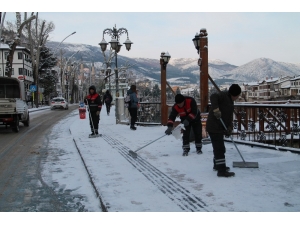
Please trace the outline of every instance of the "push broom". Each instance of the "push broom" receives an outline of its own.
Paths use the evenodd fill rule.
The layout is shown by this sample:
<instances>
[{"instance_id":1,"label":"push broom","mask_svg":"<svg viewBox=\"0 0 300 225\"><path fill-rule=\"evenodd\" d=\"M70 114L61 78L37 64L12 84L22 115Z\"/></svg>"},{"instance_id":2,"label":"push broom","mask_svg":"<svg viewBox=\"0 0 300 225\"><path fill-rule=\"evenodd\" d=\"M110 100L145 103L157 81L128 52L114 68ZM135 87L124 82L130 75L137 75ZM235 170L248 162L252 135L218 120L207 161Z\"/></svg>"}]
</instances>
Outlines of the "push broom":
<instances>
[{"instance_id":1,"label":"push broom","mask_svg":"<svg viewBox=\"0 0 300 225\"><path fill-rule=\"evenodd\" d=\"M230 135L231 140L235 147L241 157L243 161L241 162L233 162L233 167L246 168L259 168L258 163L259 162L246 162L243 157L237 146L234 141L232 135ZM222 124L226 131L227 131L227 128L224 123L221 117L220 120Z\"/></svg>"},{"instance_id":2,"label":"push broom","mask_svg":"<svg viewBox=\"0 0 300 225\"><path fill-rule=\"evenodd\" d=\"M135 152L137 152L149 145L162 138L166 136L167 134L164 135L156 139L141 147L134 151L130 150L129 151L129 156L130 154L133 158L137 158L137 153ZM173 132L177 129L182 127L179 125L175 128L174 128L172 132Z\"/></svg>"}]
</instances>

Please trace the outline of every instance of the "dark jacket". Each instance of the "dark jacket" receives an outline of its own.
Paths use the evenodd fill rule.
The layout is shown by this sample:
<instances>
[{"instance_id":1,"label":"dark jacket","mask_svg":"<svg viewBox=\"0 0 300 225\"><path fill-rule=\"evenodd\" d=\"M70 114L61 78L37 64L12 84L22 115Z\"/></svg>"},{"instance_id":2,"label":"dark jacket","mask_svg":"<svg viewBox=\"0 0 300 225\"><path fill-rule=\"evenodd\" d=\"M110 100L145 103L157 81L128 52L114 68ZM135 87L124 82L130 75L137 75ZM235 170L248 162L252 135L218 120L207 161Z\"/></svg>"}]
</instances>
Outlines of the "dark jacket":
<instances>
[{"instance_id":1,"label":"dark jacket","mask_svg":"<svg viewBox=\"0 0 300 225\"><path fill-rule=\"evenodd\" d=\"M127 92L127 95L130 95L130 98L131 102L129 108L137 108L138 106L138 100L137 95L133 90L129 89Z\"/></svg>"},{"instance_id":2,"label":"dark jacket","mask_svg":"<svg viewBox=\"0 0 300 225\"><path fill-rule=\"evenodd\" d=\"M221 118L228 129L229 126L232 127L233 115L234 107L234 103L231 98L231 96L228 91L222 91L224 92L215 93L210 96L211 107L210 108L209 113L206 124L206 130L207 132L216 133L224 133L225 129L222 124L220 120L217 119L214 115L214 114L213 110L217 108L221 111Z\"/></svg>"},{"instance_id":3,"label":"dark jacket","mask_svg":"<svg viewBox=\"0 0 300 225\"><path fill-rule=\"evenodd\" d=\"M111 104L112 100L113 100L112 96L109 92L108 89L103 97L103 103L110 104Z\"/></svg>"},{"instance_id":4,"label":"dark jacket","mask_svg":"<svg viewBox=\"0 0 300 225\"><path fill-rule=\"evenodd\" d=\"M180 117L182 123L186 118L190 123L192 123L198 121L200 121L201 118L200 111L197 106L197 104L194 98L190 97L185 97L185 102L183 107L181 108L175 103L172 108L171 112L168 119L167 126L173 126L175 120L178 114Z\"/></svg>"},{"instance_id":5,"label":"dark jacket","mask_svg":"<svg viewBox=\"0 0 300 225\"><path fill-rule=\"evenodd\" d=\"M89 90L92 89L94 90L94 94L90 94L85 98L87 99L90 111L91 112L101 111L102 106L102 102L100 97L98 93L96 91L95 85L94 87L93 85L89 87ZM85 99L85 104L87 104L86 100Z\"/></svg>"}]
</instances>

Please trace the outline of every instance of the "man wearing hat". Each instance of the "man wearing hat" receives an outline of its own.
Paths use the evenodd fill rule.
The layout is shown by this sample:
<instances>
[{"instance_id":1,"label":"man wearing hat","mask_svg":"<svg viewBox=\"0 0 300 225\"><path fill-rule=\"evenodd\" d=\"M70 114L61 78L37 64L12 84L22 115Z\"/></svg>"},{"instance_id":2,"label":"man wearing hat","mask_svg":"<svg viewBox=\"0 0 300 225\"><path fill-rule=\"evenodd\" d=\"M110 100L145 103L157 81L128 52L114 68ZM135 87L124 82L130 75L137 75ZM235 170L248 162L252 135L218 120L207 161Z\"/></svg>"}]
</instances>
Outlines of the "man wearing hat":
<instances>
[{"instance_id":1,"label":"man wearing hat","mask_svg":"<svg viewBox=\"0 0 300 225\"><path fill-rule=\"evenodd\" d=\"M232 84L227 92L225 91L217 93L213 93L210 97L211 106L209 112L208 118L206 124L206 129L209 134L212 144L214 156L213 162L214 164L213 169L218 171L217 176L222 177L230 177L236 174L233 172L229 172L230 168L226 166L225 155L226 150L224 143L224 135L229 138L232 132L232 127L234 107L234 101L238 98L241 93L241 87L237 84ZM220 119L221 117L227 129L227 132L221 122Z\"/></svg>"},{"instance_id":2,"label":"man wearing hat","mask_svg":"<svg viewBox=\"0 0 300 225\"><path fill-rule=\"evenodd\" d=\"M195 136L195 142L196 150L197 154L202 154L202 127L200 111L197 106L197 104L194 98L181 95L180 93L175 96L175 103L172 108L171 112L169 116L167 125L168 129L164 132L169 136L172 132L173 125L176 118L179 114L182 123L184 124L185 129L183 132L183 138L182 136L183 144L182 146L183 150L183 156L188 156L188 152L190 151L190 132L192 128Z\"/></svg>"}]
</instances>

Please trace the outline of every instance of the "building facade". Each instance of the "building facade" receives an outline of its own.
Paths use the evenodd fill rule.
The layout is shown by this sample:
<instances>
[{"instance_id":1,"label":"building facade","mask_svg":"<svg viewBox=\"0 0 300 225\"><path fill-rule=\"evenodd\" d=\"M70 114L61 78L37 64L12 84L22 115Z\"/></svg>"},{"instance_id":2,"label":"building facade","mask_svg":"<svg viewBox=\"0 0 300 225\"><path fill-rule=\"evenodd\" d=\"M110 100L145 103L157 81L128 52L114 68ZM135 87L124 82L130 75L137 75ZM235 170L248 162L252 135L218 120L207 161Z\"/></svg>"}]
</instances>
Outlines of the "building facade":
<instances>
[{"instance_id":1,"label":"building facade","mask_svg":"<svg viewBox=\"0 0 300 225\"><path fill-rule=\"evenodd\" d=\"M27 95L30 95L30 91L29 88L30 86L33 82L34 81L32 69L32 65L30 57L30 52L27 48L19 46L17 46L15 52L14 52L12 68L12 77L16 78L20 80L24 81L24 84ZM9 53L9 45L1 43L0 44L0 76L6 76L5 71L6 73L6 67L7 57Z\"/></svg>"}]
</instances>

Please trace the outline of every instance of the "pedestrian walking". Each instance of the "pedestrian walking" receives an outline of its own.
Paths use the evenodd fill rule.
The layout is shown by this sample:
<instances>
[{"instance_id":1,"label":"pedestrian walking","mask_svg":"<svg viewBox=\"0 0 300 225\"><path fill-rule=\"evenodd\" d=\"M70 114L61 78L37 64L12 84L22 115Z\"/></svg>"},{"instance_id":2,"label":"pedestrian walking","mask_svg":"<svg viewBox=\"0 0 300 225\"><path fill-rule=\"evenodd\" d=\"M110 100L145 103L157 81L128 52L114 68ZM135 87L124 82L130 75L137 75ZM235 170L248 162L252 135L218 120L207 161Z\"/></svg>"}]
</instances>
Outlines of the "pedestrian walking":
<instances>
[{"instance_id":1,"label":"pedestrian walking","mask_svg":"<svg viewBox=\"0 0 300 225\"><path fill-rule=\"evenodd\" d=\"M91 132L90 136L98 135L98 129L100 117L100 113L102 108L102 102L100 96L96 91L96 87L93 85L89 87L89 95L86 96L84 100L85 100L85 104L89 106L88 109L90 111L89 118L91 130L92 134Z\"/></svg>"},{"instance_id":2,"label":"pedestrian walking","mask_svg":"<svg viewBox=\"0 0 300 225\"><path fill-rule=\"evenodd\" d=\"M190 149L190 133L192 128L195 138L195 145L197 154L202 154L202 127L200 111L197 106L197 104L194 98L177 94L175 97L175 103L172 107L171 114L170 112L167 124L168 128L165 132L168 136L171 134L175 119L179 114L181 122L184 124L185 131L184 129L182 139L183 143L182 146L183 152L183 156L188 156Z\"/></svg>"},{"instance_id":3,"label":"pedestrian walking","mask_svg":"<svg viewBox=\"0 0 300 225\"><path fill-rule=\"evenodd\" d=\"M130 89L127 91L127 95L131 96L130 97L130 103L128 107L129 112L131 117L130 129L132 130L136 130L135 124L137 120L137 116L138 102L137 94L136 85L131 85Z\"/></svg>"},{"instance_id":4,"label":"pedestrian walking","mask_svg":"<svg viewBox=\"0 0 300 225\"><path fill-rule=\"evenodd\" d=\"M230 168L226 166L225 156L226 150L224 143L224 137L230 137L233 128L232 127L234 107L234 101L238 98L241 93L241 87L237 84L232 84L228 91L224 91L217 93L213 93L210 97L211 106L209 112L206 124L206 129L209 134L211 141L213 149L214 158L213 159L213 169L218 171L217 176L222 177L230 177L236 174L233 172L229 172ZM221 117L227 129L225 129L220 120Z\"/></svg>"},{"instance_id":5,"label":"pedestrian walking","mask_svg":"<svg viewBox=\"0 0 300 225\"><path fill-rule=\"evenodd\" d=\"M109 90L107 90L103 97L103 103L105 103L106 107L107 115L111 114L110 113L111 104L113 99L111 94L110 94Z\"/></svg>"}]
</instances>

